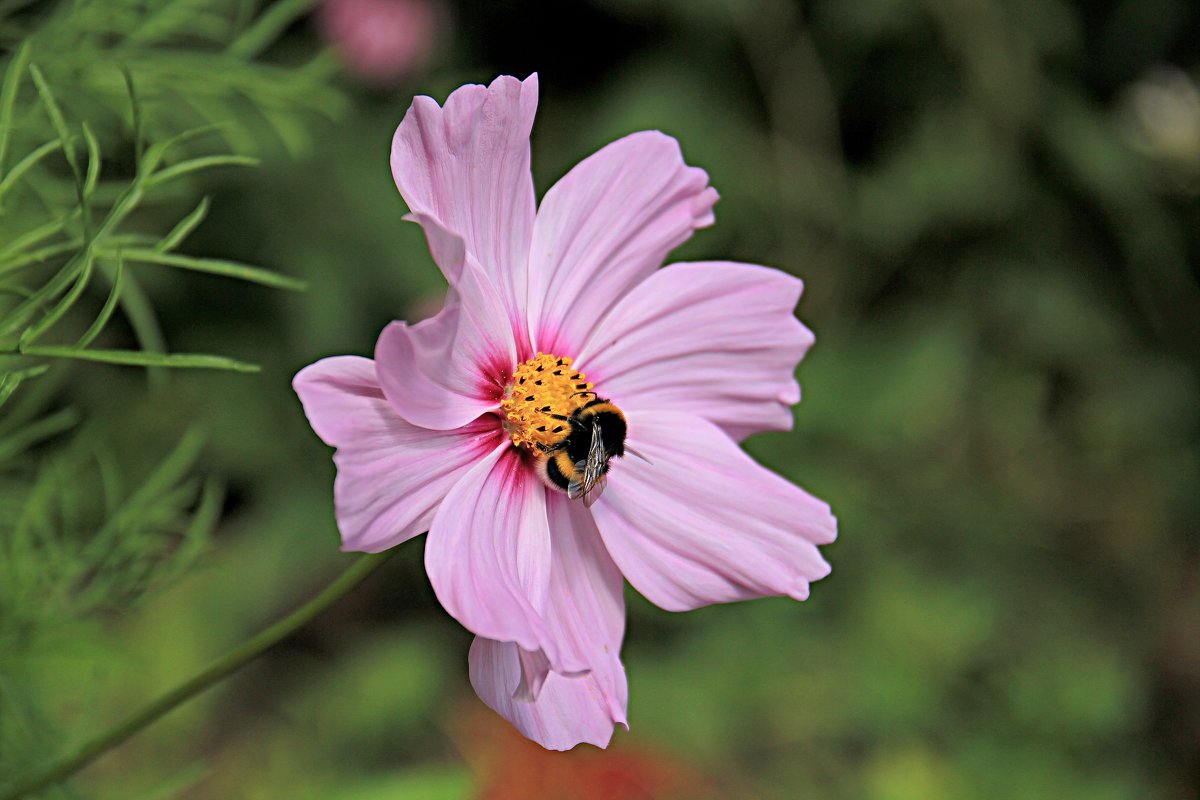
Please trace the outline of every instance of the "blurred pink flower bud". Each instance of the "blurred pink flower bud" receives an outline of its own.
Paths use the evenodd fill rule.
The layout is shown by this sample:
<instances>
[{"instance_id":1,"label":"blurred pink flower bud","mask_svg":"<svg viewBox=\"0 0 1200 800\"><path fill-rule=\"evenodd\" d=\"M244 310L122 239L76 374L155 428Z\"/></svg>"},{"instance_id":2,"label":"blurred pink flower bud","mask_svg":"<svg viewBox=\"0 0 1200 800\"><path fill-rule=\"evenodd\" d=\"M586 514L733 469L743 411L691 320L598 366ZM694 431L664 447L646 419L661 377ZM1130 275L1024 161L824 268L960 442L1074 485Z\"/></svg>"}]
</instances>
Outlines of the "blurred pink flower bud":
<instances>
[{"instance_id":1,"label":"blurred pink flower bud","mask_svg":"<svg viewBox=\"0 0 1200 800\"><path fill-rule=\"evenodd\" d=\"M437 33L439 12L432 0L322 0L318 10L318 18L325 36L333 45L348 70L370 82L383 84L395 81L423 67L429 59Z\"/></svg>"}]
</instances>

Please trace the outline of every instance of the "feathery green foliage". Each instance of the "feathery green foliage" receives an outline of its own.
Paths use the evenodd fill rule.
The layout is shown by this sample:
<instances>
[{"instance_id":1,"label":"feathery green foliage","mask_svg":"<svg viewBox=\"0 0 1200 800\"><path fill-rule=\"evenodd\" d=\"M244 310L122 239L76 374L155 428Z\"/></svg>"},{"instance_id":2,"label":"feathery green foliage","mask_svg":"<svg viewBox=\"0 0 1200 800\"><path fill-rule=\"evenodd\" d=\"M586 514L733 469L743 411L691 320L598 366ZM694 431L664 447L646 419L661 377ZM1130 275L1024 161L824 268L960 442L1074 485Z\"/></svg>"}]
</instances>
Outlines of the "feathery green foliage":
<instances>
[{"instance_id":1,"label":"feathery green foliage","mask_svg":"<svg viewBox=\"0 0 1200 800\"><path fill-rule=\"evenodd\" d=\"M208 172L256 165L264 157L303 152L310 144L308 129L316 117L338 112L341 100L322 61L296 66L273 65L255 58L307 4L291 2L252 13L242 0L88 0L0 3L0 120L0 788L61 747L62 738L26 689L36 675L35 661L55 632L100 613L120 611L183 573L203 550L222 513L222 482L195 476L205 435L193 428L173 447L115 439L63 401L86 364L149 367L152 387L162 388L164 368L198 368L252 372L259 367L225 355L170 352L145 282L163 286L163 271L203 273L196 286L230 278L271 288L301 290L303 282L267 269L185 251L189 237L204 221L211 203L202 193ZM157 465L140 467L130 453L159 450Z\"/></svg>"}]
</instances>

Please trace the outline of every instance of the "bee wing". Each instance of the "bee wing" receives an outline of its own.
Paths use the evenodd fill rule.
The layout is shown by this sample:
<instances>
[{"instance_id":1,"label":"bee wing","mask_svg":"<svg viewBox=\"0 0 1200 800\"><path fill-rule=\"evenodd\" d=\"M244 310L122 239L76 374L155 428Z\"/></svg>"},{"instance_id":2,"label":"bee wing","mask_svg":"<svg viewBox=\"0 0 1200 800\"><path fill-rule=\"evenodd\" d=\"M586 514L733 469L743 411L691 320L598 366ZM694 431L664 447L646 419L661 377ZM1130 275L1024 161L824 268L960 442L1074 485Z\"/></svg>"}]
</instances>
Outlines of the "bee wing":
<instances>
[{"instance_id":1,"label":"bee wing","mask_svg":"<svg viewBox=\"0 0 1200 800\"><path fill-rule=\"evenodd\" d=\"M584 478L571 481L568 486L568 497L572 499L582 499L585 507L591 507L603 493L607 485L607 476L602 474L588 486ZM577 469L583 470L585 462L578 462Z\"/></svg>"},{"instance_id":2,"label":"bee wing","mask_svg":"<svg viewBox=\"0 0 1200 800\"><path fill-rule=\"evenodd\" d=\"M583 498L585 506L590 507L602 493L607 483L605 469L608 459L599 424L593 421L591 438L587 460L575 463L578 479L571 481L568 487L568 496L572 499Z\"/></svg>"},{"instance_id":3,"label":"bee wing","mask_svg":"<svg viewBox=\"0 0 1200 800\"><path fill-rule=\"evenodd\" d=\"M595 483L590 491L583 494L583 502L585 506L590 508L600 497L603 493L607 485L607 476L602 474Z\"/></svg>"}]
</instances>

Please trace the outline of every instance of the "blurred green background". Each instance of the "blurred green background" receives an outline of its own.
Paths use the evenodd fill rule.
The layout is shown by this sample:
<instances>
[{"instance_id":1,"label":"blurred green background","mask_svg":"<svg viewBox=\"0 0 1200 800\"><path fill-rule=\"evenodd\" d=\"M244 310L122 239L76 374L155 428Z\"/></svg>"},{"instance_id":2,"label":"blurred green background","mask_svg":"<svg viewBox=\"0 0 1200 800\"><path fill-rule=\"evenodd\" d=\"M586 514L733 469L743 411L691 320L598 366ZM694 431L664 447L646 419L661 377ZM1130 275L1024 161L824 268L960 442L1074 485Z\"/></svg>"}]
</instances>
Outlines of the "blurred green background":
<instances>
[{"instance_id":1,"label":"blurred green background","mask_svg":"<svg viewBox=\"0 0 1200 800\"><path fill-rule=\"evenodd\" d=\"M181 469L175 507L151 526L168 533L126 591L109 585L95 603L71 605L54 590L97 581L91 572L64 579L44 549L7 557L9 586L41 574L9 607L0 638L0 768L14 775L114 721L311 595L353 559L337 552L330 453L310 431L288 383L299 367L330 354L370 354L384 324L436 310L444 285L390 178L390 137L415 93L442 99L458 84L538 71L542 89L532 151L539 195L580 159L620 135L651 127L673 134L722 195L715 227L697 234L674 258L727 258L780 266L807 282L799 313L818 339L798 373L805 392L792 433L755 436L746 446L761 461L833 504L841 538L825 551L835 570L804 604L774 599L668 615L629 592L630 732L617 731L611 751L549 754L523 744L473 696L465 670L470 636L436 606L415 540L350 597L216 690L182 708L46 797L193 798L743 797L748 798L1200 798L1200 7L1190 0L816 0L703 0L427 3L380 0L356 5L351 20L399 9L425 45L404 64L363 65L352 25L294 2L258 59L294 91L275 106L253 105L254 84L185 89L146 89L145 122L171 131L175 113L228 124L227 146L263 159L260 167L208 170L132 219L147 230L164 230L209 194L212 208L180 252L255 264L309 282L299 294L143 264L133 268L171 351L217 353L262 365L261 374L58 363L0 407L0 432L12 436L69 408L72 418L3 455L3 521L10 536L31 508L56 507L59 484L89 497L136 485L182 441L199 459ZM73 124L86 119L116 153L133 139L118 74L101 88L45 22L97 4L0 2L5 60L28 32ZM106 53L158 23L157 54L213 53L229 32L268 12L243 2L121 2L131 16L90 45ZM46 511L84 553L96 509L82 500L82 512ZM121 314L103 334L107 348L146 344ZM207 537L181 534L204 509L223 512ZM207 507L191 475L221 482ZM130 156L111 156L101 175L130 172ZM84 295L94 316L108 289ZM316 89L290 83L303 67ZM178 540L198 553L170 558Z\"/></svg>"}]
</instances>

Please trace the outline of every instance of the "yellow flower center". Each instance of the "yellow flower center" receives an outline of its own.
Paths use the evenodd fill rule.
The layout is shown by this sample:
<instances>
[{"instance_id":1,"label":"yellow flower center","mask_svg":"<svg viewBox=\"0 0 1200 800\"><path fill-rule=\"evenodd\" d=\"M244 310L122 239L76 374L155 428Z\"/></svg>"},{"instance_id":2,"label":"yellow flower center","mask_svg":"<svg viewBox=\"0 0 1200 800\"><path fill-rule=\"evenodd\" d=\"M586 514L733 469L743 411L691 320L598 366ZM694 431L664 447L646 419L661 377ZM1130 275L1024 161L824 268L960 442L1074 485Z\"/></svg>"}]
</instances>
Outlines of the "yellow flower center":
<instances>
[{"instance_id":1,"label":"yellow flower center","mask_svg":"<svg viewBox=\"0 0 1200 800\"><path fill-rule=\"evenodd\" d=\"M562 440L569 427L567 418L594 397L590 392L594 385L586 380L586 375L571 368L572 359L538 352L537 356L518 365L501 401L501 408L505 417L504 428L510 435L514 445L534 449L537 444L551 445Z\"/></svg>"}]
</instances>

